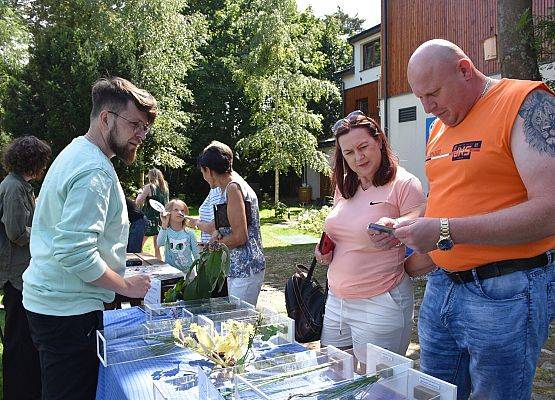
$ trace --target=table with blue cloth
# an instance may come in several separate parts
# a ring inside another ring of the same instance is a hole
[[[163,380],[182,377],[196,371],[198,367],[210,368],[214,365],[201,355],[191,352],[149,358],[135,361],[105,366],[100,363],[96,400],[146,400],[153,399],[153,382],[157,380]],[[137,327],[146,322],[146,315],[142,308],[132,306],[132,308],[108,311],[104,311],[104,331],[109,332],[110,330]],[[297,343],[278,347],[280,353],[286,352],[291,353],[306,351],[305,347]],[[265,358],[273,357],[278,349],[274,348],[261,355]]]

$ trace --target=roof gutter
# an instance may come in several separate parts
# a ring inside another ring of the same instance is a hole
[[[384,132],[387,138],[388,137],[389,119],[388,94],[388,56],[387,58],[388,50],[388,15],[387,0],[383,0],[382,25],[383,38],[382,55],[383,61],[382,66],[384,92],[383,96],[384,102]]]

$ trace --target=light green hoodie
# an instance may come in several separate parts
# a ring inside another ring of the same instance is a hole
[[[124,195],[112,163],[100,149],[84,137],[77,137],[57,157],[48,171],[39,194],[33,221],[30,241],[31,261],[23,276],[23,305],[27,310],[44,315],[61,316],[77,315],[104,309],[103,302],[112,302],[115,293],[88,283],[100,278],[109,267],[123,276],[125,265],[125,257],[129,226]]]

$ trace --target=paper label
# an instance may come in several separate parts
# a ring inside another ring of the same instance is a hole
[[[160,306],[161,298],[161,280],[155,278],[151,278],[151,287],[147,292],[144,298],[144,304],[147,304],[151,306]]]

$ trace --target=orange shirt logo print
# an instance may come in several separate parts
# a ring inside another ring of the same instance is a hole
[[[481,146],[483,141],[471,141],[469,142],[465,142],[454,145],[451,153],[452,155],[452,161],[463,160],[471,158],[471,154],[474,152],[480,151]]]

